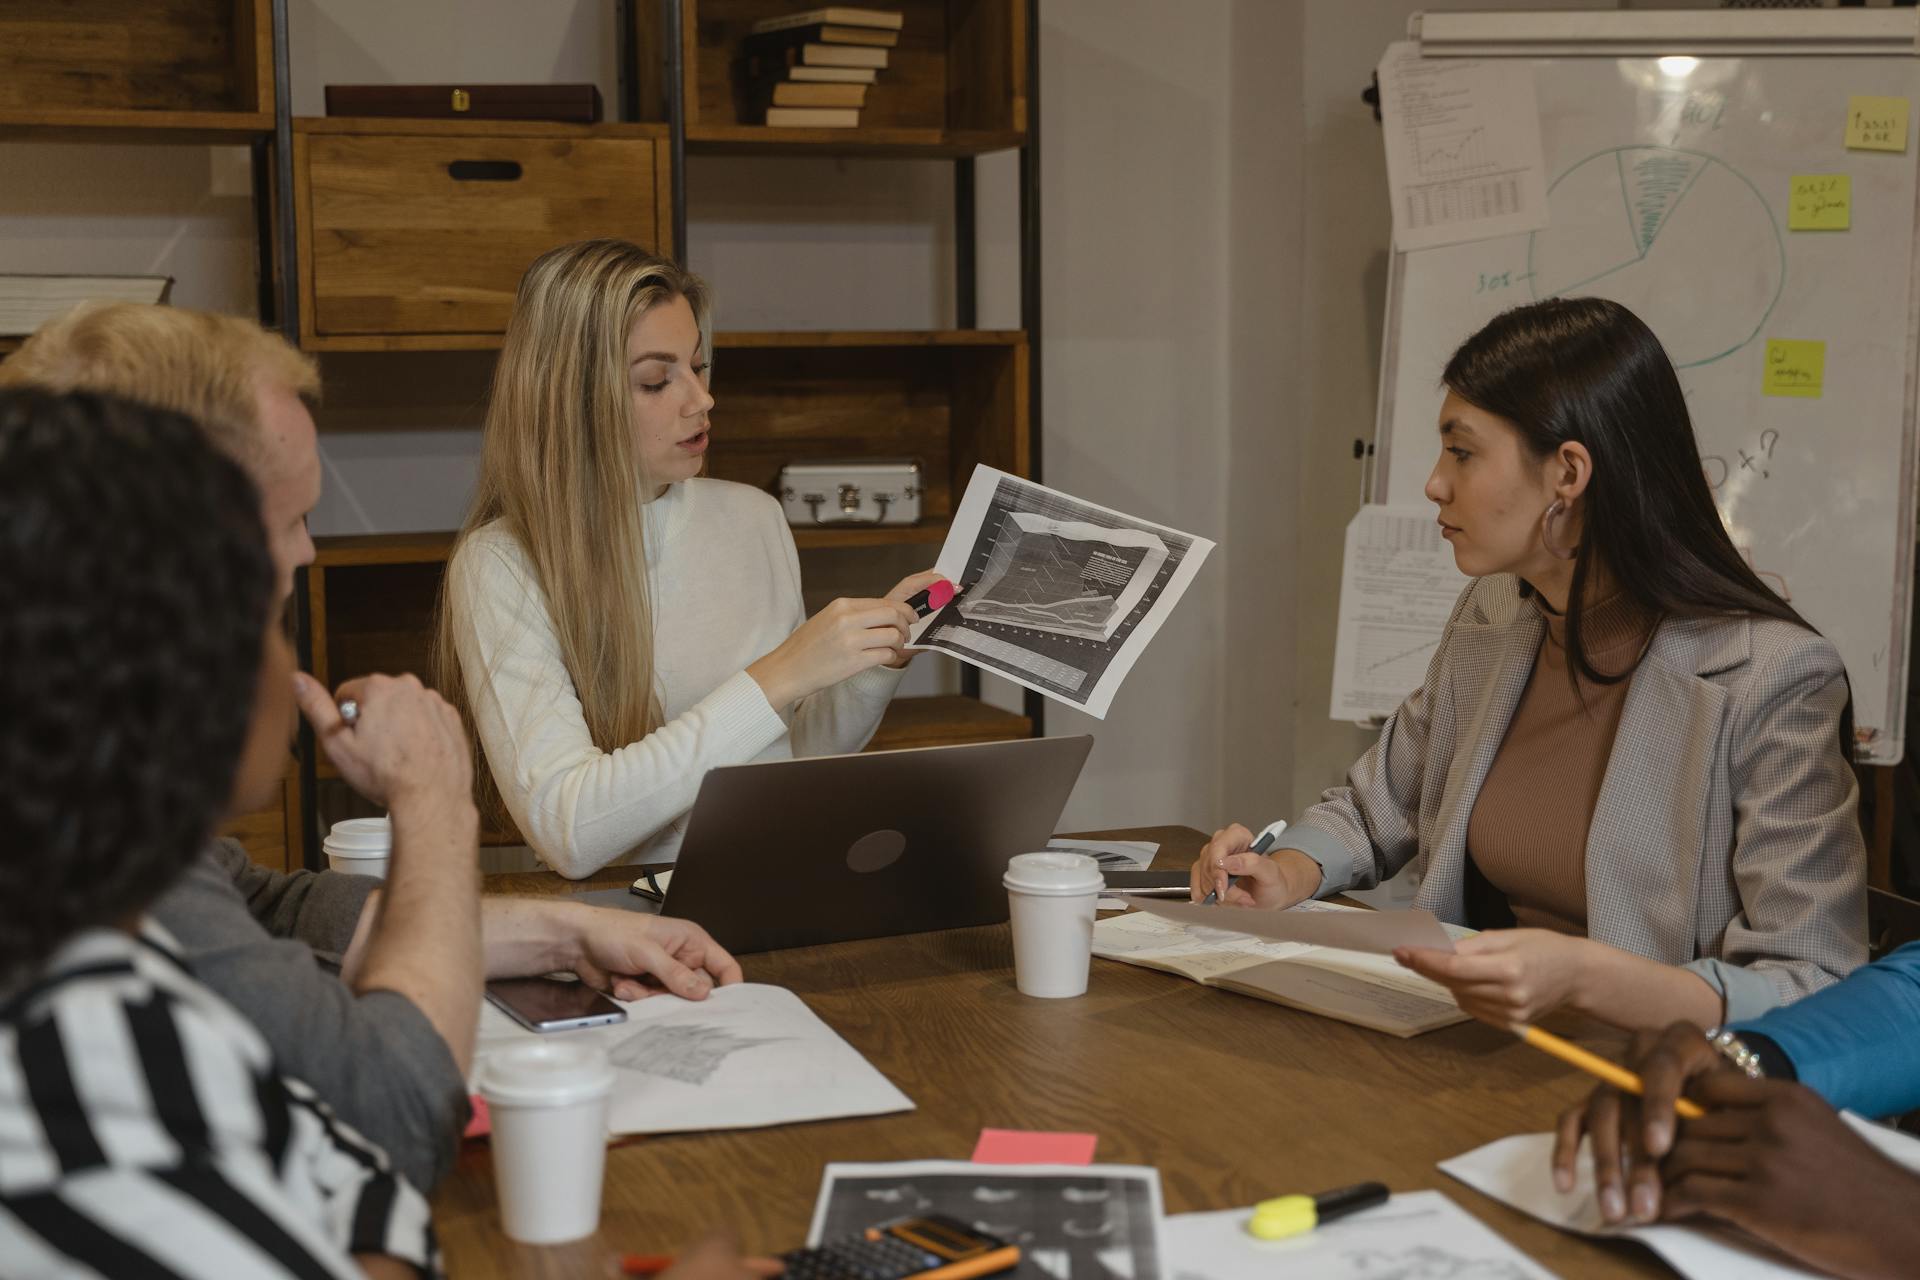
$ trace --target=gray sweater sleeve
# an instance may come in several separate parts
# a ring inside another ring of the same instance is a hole
[[[336,958],[346,953],[366,901],[381,884],[377,878],[333,872],[298,871],[284,874],[252,863],[237,840],[219,838],[210,845],[205,857],[217,866],[263,929],[272,936],[303,941],[315,950]]]
[[[216,845],[208,849],[150,911],[178,940],[191,971],[259,1027],[285,1074],[304,1080],[346,1122],[383,1148],[410,1181],[428,1195],[449,1168],[470,1111],[466,1086],[449,1049],[423,1013],[406,998],[389,990],[357,994],[338,978],[336,963],[320,954],[344,951],[367,893],[379,883],[337,886],[334,882],[366,879],[331,872],[278,875],[231,857],[233,851]],[[281,926],[298,937],[275,937]]]

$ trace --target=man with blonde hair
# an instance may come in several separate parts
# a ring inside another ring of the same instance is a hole
[[[435,930],[419,927],[427,916],[473,910],[457,898],[478,891],[473,840],[448,855],[433,834],[409,842],[408,796],[392,796],[396,869],[417,844],[427,857],[460,856],[470,870],[449,894],[430,900],[383,894],[379,880],[333,872],[278,873],[253,865],[235,840],[217,840],[151,912],[178,939],[195,974],[257,1024],[288,1075],[304,1080],[348,1122],[383,1146],[415,1185],[429,1191],[447,1169],[468,1113],[465,1079],[482,979],[568,970],[623,999],[640,998],[650,980],[686,998],[703,998],[714,984],[739,980],[739,965],[698,926],[688,922],[562,901],[488,898],[480,911],[486,973],[470,972],[434,952]],[[87,305],[47,323],[0,367],[0,384],[113,394],[187,414],[251,475],[259,489],[280,599],[289,597],[295,571],[315,557],[305,518],[319,499],[321,471],[312,411],[320,390],[316,364],[277,335],[248,320],[155,305]],[[301,707],[324,735],[342,728],[332,697],[310,677],[295,676]],[[368,983],[364,961],[370,951],[408,976],[404,982]]]

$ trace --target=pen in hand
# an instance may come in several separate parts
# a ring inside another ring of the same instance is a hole
[[[1260,855],[1266,854],[1273,846],[1278,835],[1285,827],[1285,822],[1280,822],[1262,833],[1255,841],[1247,852]],[[1202,905],[1211,905],[1219,902],[1221,895],[1220,890],[1211,890],[1202,901]],[[1228,877],[1227,887],[1231,888],[1237,883],[1238,877]]]

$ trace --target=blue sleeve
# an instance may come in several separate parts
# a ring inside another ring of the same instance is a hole
[[[1799,1079],[1833,1105],[1873,1117],[1895,1115],[1920,1107],[1920,943],[1916,941],[1859,970],[1835,985],[1734,1027],[1736,1031],[1750,1030],[1771,1038],[1794,1064]]]

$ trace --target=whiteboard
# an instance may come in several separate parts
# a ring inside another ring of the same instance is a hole
[[[1650,325],[1676,364],[1722,518],[1754,570],[1838,647],[1852,682],[1861,761],[1888,765],[1902,758],[1914,535],[1915,316],[1916,132],[1903,154],[1844,149],[1849,95],[1917,96],[1920,66],[1912,55],[1670,58],[1595,56],[1533,57],[1551,210],[1545,230],[1392,255],[1377,430],[1376,502],[1417,503],[1438,451],[1439,372],[1456,346],[1502,309],[1550,296],[1599,295],[1624,303]],[[1805,174],[1851,175],[1851,231],[1790,232],[1787,211],[1790,179]],[[1826,342],[1824,390],[1818,399],[1762,395],[1762,366],[1769,338]]]

